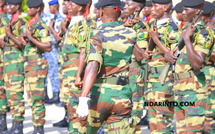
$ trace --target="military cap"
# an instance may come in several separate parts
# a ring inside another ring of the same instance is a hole
[[[53,5],[58,4],[58,0],[52,0],[48,2],[49,5]]]
[[[76,4],[81,5],[87,5],[89,1],[87,0],[70,0]]]
[[[152,0],[152,3],[165,4],[172,3],[172,0]]]
[[[145,4],[145,0],[130,0],[138,3],[140,3]]]
[[[120,0],[101,0],[98,2],[98,6],[101,7],[119,7],[120,8],[121,7],[121,3]]]
[[[145,6],[148,7],[152,7],[152,1],[151,0],[147,0],[145,3]]]
[[[43,1],[41,0],[28,0],[26,4],[27,4],[29,8],[35,8],[40,6],[41,4],[42,6]]]
[[[176,4],[176,6],[174,8],[175,11],[179,13],[182,13],[183,11],[183,7],[182,3],[180,3]]]
[[[214,7],[215,8],[213,4],[207,1],[204,2],[203,10],[203,14],[210,14],[214,11]]]
[[[204,1],[206,0],[182,0],[182,2],[181,2],[183,6],[187,7],[191,7],[202,6],[204,5]]]
[[[13,4],[16,5],[17,4],[21,4],[23,0],[7,0],[5,1],[9,4]]]

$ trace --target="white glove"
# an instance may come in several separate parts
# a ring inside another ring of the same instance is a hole
[[[89,99],[88,97],[79,97],[79,102],[76,112],[79,116],[84,117],[88,115],[88,104],[87,103]]]

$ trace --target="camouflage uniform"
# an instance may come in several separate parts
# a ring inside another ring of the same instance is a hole
[[[130,63],[132,52],[133,54],[133,46],[136,41],[136,32],[129,28],[127,28],[115,21],[116,22],[108,22],[103,24],[94,32],[93,37],[91,37],[93,45],[90,46],[90,53],[87,58],[87,62],[92,61],[98,61],[100,65],[100,71],[94,85],[91,90],[91,94],[89,102],[89,107],[88,124],[87,133],[95,134],[105,121],[106,125],[105,127],[109,133],[125,133],[129,132],[129,124],[128,119],[130,116],[132,105],[131,99],[132,95],[132,92],[128,83],[128,72],[127,70]],[[123,76],[125,81],[120,84],[120,80],[117,84],[117,79]],[[112,68],[110,72],[105,72],[105,68]]]
[[[23,85],[24,79],[24,66],[23,61],[24,63],[23,55],[23,51],[19,48],[16,47],[14,42],[10,39],[9,38],[9,42],[5,45],[4,52],[4,80],[6,88],[6,92],[7,96],[8,104],[10,107],[10,112],[12,116],[12,119],[18,121],[23,121],[24,119],[24,100],[23,96],[24,90],[24,83]],[[21,13],[20,13],[12,15],[12,19],[10,24],[12,33],[17,39],[19,35],[19,34],[24,32],[26,21],[22,18]]]
[[[142,64],[142,62],[137,61],[133,53],[133,55],[132,55],[131,64],[129,70],[129,84],[132,91],[132,105],[133,105],[132,109],[131,116],[134,120],[133,124],[131,124],[131,130],[128,131],[132,132],[131,131],[134,133],[141,133],[141,128],[140,124],[138,127],[137,125],[141,119],[141,118],[143,114],[143,105],[145,101],[144,95],[143,90],[144,92],[144,80],[143,82],[145,70],[144,65],[146,64]],[[147,48],[148,32],[149,29],[147,24],[142,22],[138,20],[137,21],[132,27],[137,33],[137,46],[141,49],[145,49]]]
[[[43,51],[36,46],[36,45],[31,42],[30,42],[25,46],[24,51],[24,57],[25,61],[24,63],[24,67],[26,82],[26,87],[28,98],[28,102],[30,106],[32,109],[33,118],[32,120],[34,124],[34,126],[43,126],[45,122],[45,108],[43,100],[44,98],[44,84],[48,71],[48,64],[46,60],[42,58],[42,55]],[[51,39],[49,35],[49,31],[48,28],[44,22],[43,22],[41,17],[39,17],[32,25],[28,25],[31,27],[33,35],[32,36],[36,39],[41,42],[51,42]]]
[[[173,95],[173,89],[171,79],[169,79],[169,77],[170,73],[167,77],[164,85],[161,85],[161,84],[158,78],[167,62],[164,57],[164,54],[158,46],[155,46],[152,56],[152,60],[148,63],[149,65],[149,76],[147,84],[147,101],[152,102],[161,102],[172,101],[174,100]],[[148,113],[150,128],[151,133],[173,133],[173,119],[174,109],[173,107],[161,106],[150,106],[152,105],[148,106]],[[163,20],[165,19],[161,20],[158,20],[157,23],[158,33],[158,37],[163,45],[164,45],[170,50],[172,49],[177,42],[178,38],[178,26],[170,19]]]
[[[206,78],[208,92],[207,103],[205,111],[205,123],[204,121],[205,126],[204,131],[211,134],[215,133],[215,119],[214,121],[215,113],[215,68],[214,63],[210,62],[208,62],[208,63],[201,71],[205,74]],[[215,46],[211,47],[210,52],[211,53],[212,51],[215,52]],[[211,29],[210,35],[214,35],[214,31],[212,30]]]
[[[176,128],[177,133],[202,133],[204,129],[205,114],[206,102],[207,94],[208,90],[206,86],[206,81],[205,74],[199,71],[201,70],[195,71],[193,71],[188,59],[187,51],[186,50],[186,45],[181,51],[181,53],[175,64],[174,85],[175,100],[179,105],[180,103],[181,102],[195,102],[195,106],[184,106],[180,105],[176,106],[175,108],[176,126],[177,130]],[[203,61],[207,62],[209,58],[209,50],[212,46],[213,38],[209,33],[205,26],[204,22],[200,20],[195,26],[194,34],[192,38],[194,42],[193,43],[194,50],[197,51],[204,53],[207,57]]]
[[[0,48],[0,57],[1,55],[0,60],[0,114],[5,114],[7,110],[6,109],[7,106],[5,105],[7,104],[6,99],[6,93],[4,87],[4,83],[3,68],[4,61],[3,60],[3,50],[4,49]],[[1,12],[0,15],[0,39],[4,38],[6,35],[5,27],[9,24],[9,20],[4,12]]]
[[[86,38],[87,34],[88,26],[85,19],[81,16],[78,17],[80,18],[74,17],[72,19],[64,40],[62,48],[62,55],[63,63],[61,68],[62,68],[63,81],[62,82],[62,89],[64,93],[64,97],[69,97],[63,99],[69,99],[68,109],[69,117],[69,133],[85,133],[86,131],[86,120],[81,120],[76,113],[76,109],[78,105],[78,99],[81,94],[81,90],[74,85],[75,80],[77,71],[78,69],[78,59],[80,52],[80,48],[86,48]],[[78,20],[73,20],[74,18]]]

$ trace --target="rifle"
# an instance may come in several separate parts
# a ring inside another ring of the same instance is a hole
[[[153,40],[151,36],[149,40],[148,49],[149,51],[153,51],[153,50],[156,46],[156,45]],[[145,74],[144,75],[144,79],[146,83],[148,81],[148,77],[149,67],[148,62],[151,60],[147,60]],[[153,29],[156,29],[157,21],[157,17],[153,23]]]
[[[125,26],[132,27],[135,22],[134,20],[139,16],[139,10],[136,8],[134,13],[127,18],[129,18],[127,22],[127,23],[124,24]]]
[[[169,61],[165,66],[162,72],[159,77],[159,80],[162,85],[164,85],[164,83],[170,69],[170,67],[172,67],[172,71],[174,74],[175,66],[176,65],[172,65]],[[183,48],[185,45],[183,37],[184,39],[183,35],[179,40],[178,43],[173,50],[174,52],[175,50],[174,55],[174,56],[178,57],[180,56],[180,52]],[[195,25],[195,24],[200,17],[202,13],[200,13],[198,17],[197,16],[196,20],[192,20],[191,25]]]

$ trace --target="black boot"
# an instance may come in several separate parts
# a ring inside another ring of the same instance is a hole
[[[53,96],[48,102],[48,104],[59,103],[60,102],[59,93],[60,92],[53,92]]]
[[[53,124],[54,127],[68,127],[68,120],[67,122],[68,116],[68,112],[66,112],[63,120],[62,120],[58,122]]]
[[[7,130],[7,125],[6,118],[6,114],[0,114],[0,133],[1,133]]]
[[[33,134],[44,134],[44,127],[42,126],[34,126],[34,130]]]
[[[48,92],[47,91],[47,87],[44,87],[44,103],[48,103],[49,101]]]
[[[18,121],[12,120],[12,128],[4,133],[2,134],[23,134],[23,122],[22,121]]]

